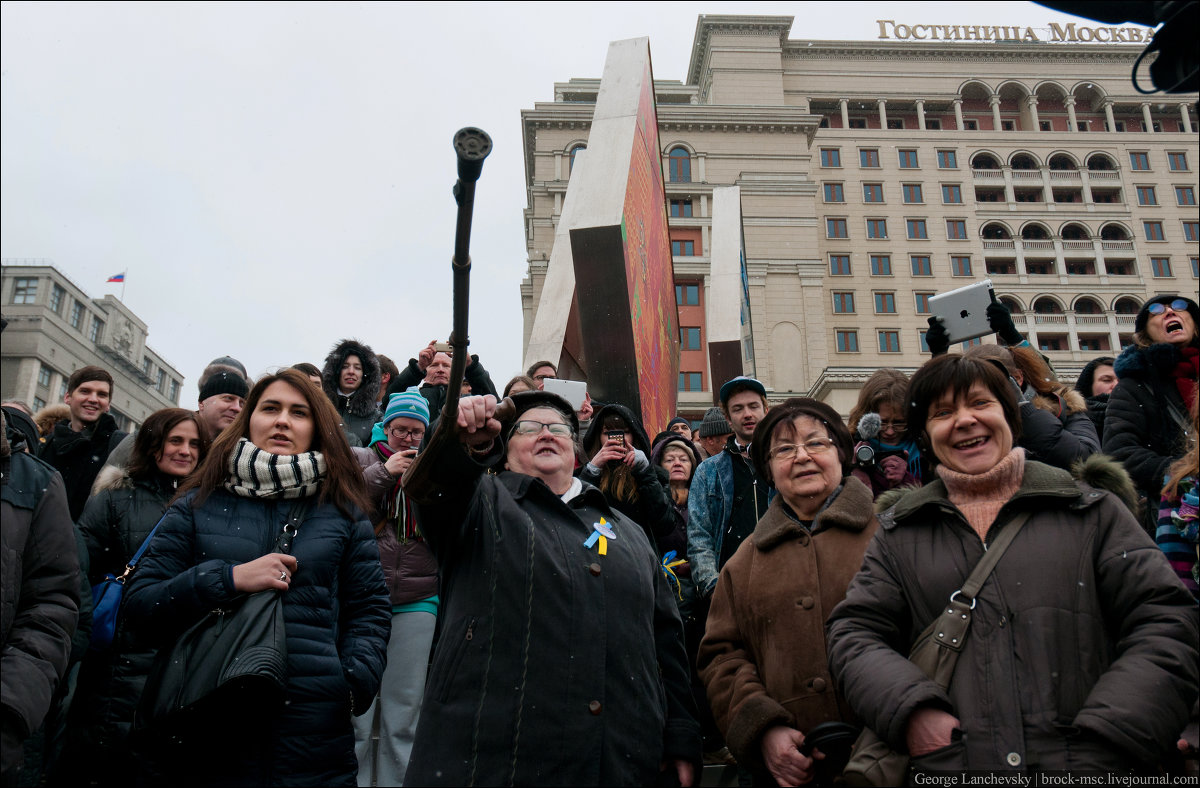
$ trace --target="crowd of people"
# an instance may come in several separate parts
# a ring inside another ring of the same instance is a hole
[[[1200,307],[1190,297],[1158,296],[1141,307],[1131,345],[1118,356],[1093,359],[1071,387],[1017,331],[1002,304],[987,310],[997,340],[952,353],[940,318],[930,318],[930,359],[911,376],[885,367],[868,378],[846,420],[829,404],[800,396],[772,404],[762,382],[744,375],[725,382],[703,419],[648,426],[627,403],[575,402],[544,389],[558,367],[541,360],[498,390],[477,356],[467,358],[460,390],[450,397],[452,351],[433,341],[401,367],[356,339],[336,342],[320,367],[306,362],[253,379],[234,357],[217,357],[199,376],[196,407],[158,410],[127,436],[109,413],[114,378],[94,365],[73,372],[62,404],[39,413],[5,402],[0,462],[3,484],[3,785],[698,785],[704,763],[736,766],[740,785],[836,785],[864,727],[910,759],[910,774],[975,770],[1196,774],[1199,664],[1198,395]],[[264,590],[278,593],[284,625],[286,690],[204,709],[184,734],[164,738],[145,722],[149,699],[178,639],[205,616]],[[915,644],[998,540],[1000,558],[970,603],[971,621],[949,679],[937,682],[908,658]],[[125,591],[111,639],[92,626],[93,591],[118,578]]]

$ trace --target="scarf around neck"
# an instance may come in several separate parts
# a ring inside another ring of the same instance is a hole
[[[294,455],[276,455],[259,448],[243,437],[231,452],[228,463],[229,478],[224,485],[227,490],[241,497],[260,499],[282,498],[289,499],[308,497],[317,493],[326,472],[325,459],[320,452],[311,451]]]

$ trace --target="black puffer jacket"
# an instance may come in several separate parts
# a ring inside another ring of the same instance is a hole
[[[365,447],[370,443],[371,429],[380,417],[376,401],[382,379],[378,359],[370,347],[354,339],[346,339],[338,343],[326,357],[322,371],[322,388],[337,410],[343,422],[343,430],[351,446]],[[350,354],[359,358],[363,368],[362,380],[358,388],[349,397],[339,394],[339,384],[342,365]]]
[[[61,472],[67,492],[70,512],[73,520],[78,520],[91,492],[92,485],[112,450],[125,438],[126,434],[118,429],[116,420],[109,413],[103,413],[93,431],[72,431],[69,418],[59,421],[41,451],[40,457]]]
[[[1196,606],[1162,555],[1116,496],[1075,480],[1065,471],[1028,460],[1020,488],[1001,509],[987,534],[989,543],[1021,510],[1030,517],[982,587],[950,687],[944,692],[906,657],[916,636],[934,619],[983,555],[985,545],[950,500],[943,480],[909,491],[878,517],[880,525],[844,601],[835,608],[827,625],[830,669],[855,713],[895,748],[906,751],[906,723],[917,708],[927,705],[953,713],[961,722],[962,740],[912,761],[916,769],[1017,771],[1078,769],[1116,771],[1151,767],[1172,750],[1195,702],[1198,673]]]
[[[686,535],[686,524],[672,504],[669,492],[669,479],[651,461],[651,450],[647,436],[639,420],[628,407],[618,404],[608,404],[596,411],[581,444],[589,461],[579,469],[578,477],[599,488],[605,469],[596,469],[590,462],[604,443],[603,426],[606,416],[617,415],[628,425],[633,436],[633,448],[641,451],[646,461],[644,465],[638,460],[631,470],[637,487],[638,497],[636,501],[622,501],[606,493],[612,505],[643,528],[654,541],[660,555],[669,548],[666,544],[672,534],[680,530]]]
[[[1080,394],[1063,386],[1059,392],[1033,396],[1032,400],[1021,403],[1022,430],[1019,445],[1027,450],[1032,459],[1067,470],[1075,463],[1100,450],[1100,440],[1094,425],[1087,414],[1087,406]]]
[[[223,710],[224,715],[253,715],[262,737],[228,742],[228,747],[214,753],[206,774],[178,774],[179,764],[159,763],[164,779],[174,783],[238,785],[355,785],[357,769],[350,715],[364,713],[380,687],[391,617],[378,551],[370,524],[362,514],[350,521],[331,504],[316,505],[314,501],[296,536],[292,552],[299,565],[282,599],[286,627],[288,684],[285,701],[276,708]],[[172,505],[124,596],[125,624],[164,646],[207,612],[238,597],[232,578],[233,565],[251,561],[271,552],[291,503],[246,499],[218,489],[200,507],[193,506],[194,492]],[[212,719],[212,726],[227,725],[228,719]]]
[[[1174,413],[1186,424],[1187,409],[1170,374],[1180,360],[1180,351],[1171,344],[1159,343],[1145,348],[1130,345],[1116,360],[1114,368],[1119,380],[1117,387],[1111,393],[1105,419],[1103,442],[1103,451],[1123,463],[1148,505],[1143,506],[1142,524],[1149,534],[1155,534],[1157,509],[1168,466],[1184,453],[1184,429]]]
[[[66,670],[79,608],[79,566],[74,527],[68,511],[66,495],[61,477],[48,465],[23,452],[11,455],[7,438],[0,429],[0,580],[0,720],[2,724],[2,771],[6,784],[20,762],[22,741],[39,728],[50,706],[58,683]]]
[[[119,619],[112,647],[107,652],[90,651],[82,665],[76,693],[70,712],[68,751],[63,766],[69,771],[81,768],[66,781],[81,783],[96,775],[129,775],[134,767],[128,741],[137,705],[158,649],[137,638],[124,625],[124,619]],[[93,585],[101,582],[107,574],[119,575],[162,517],[175,490],[174,478],[158,474],[148,479],[133,480],[122,470],[108,465],[96,480],[96,494],[88,501],[78,525],[86,544],[90,563],[89,580]]]

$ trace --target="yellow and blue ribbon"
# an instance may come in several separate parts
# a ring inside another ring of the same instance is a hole
[[[598,523],[593,524],[594,531],[582,544],[589,549],[598,543],[599,545],[598,551],[599,555],[603,556],[607,554],[607,540],[616,538],[615,532],[602,516]]]
[[[676,559],[677,551],[671,550],[664,554],[662,558],[661,565],[662,570],[666,576],[670,586],[675,589],[679,599],[682,600],[681,582],[674,570],[675,567],[688,563],[686,559]]]

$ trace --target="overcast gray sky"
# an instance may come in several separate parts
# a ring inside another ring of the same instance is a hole
[[[305,360],[319,365],[339,338],[355,336],[402,364],[429,340],[449,334],[455,164],[450,138],[459,127],[475,124],[490,133],[495,144],[478,185],[473,241],[471,345],[501,387],[521,363],[520,285],[527,264],[521,212],[526,206],[519,112],[553,98],[553,82],[601,75],[608,41],[649,35],[656,79],[684,79],[698,13],[795,15],[791,38],[874,40],[880,18],[912,23],[1034,25],[1071,18],[1030,3],[397,3],[98,3],[76,4],[5,2],[1,7],[0,253],[6,258],[46,258],[93,298],[121,291],[105,279],[126,270],[125,303],[150,326],[149,345],[185,375],[184,405],[194,400],[196,376],[208,360],[227,353],[243,360],[252,375]]]

